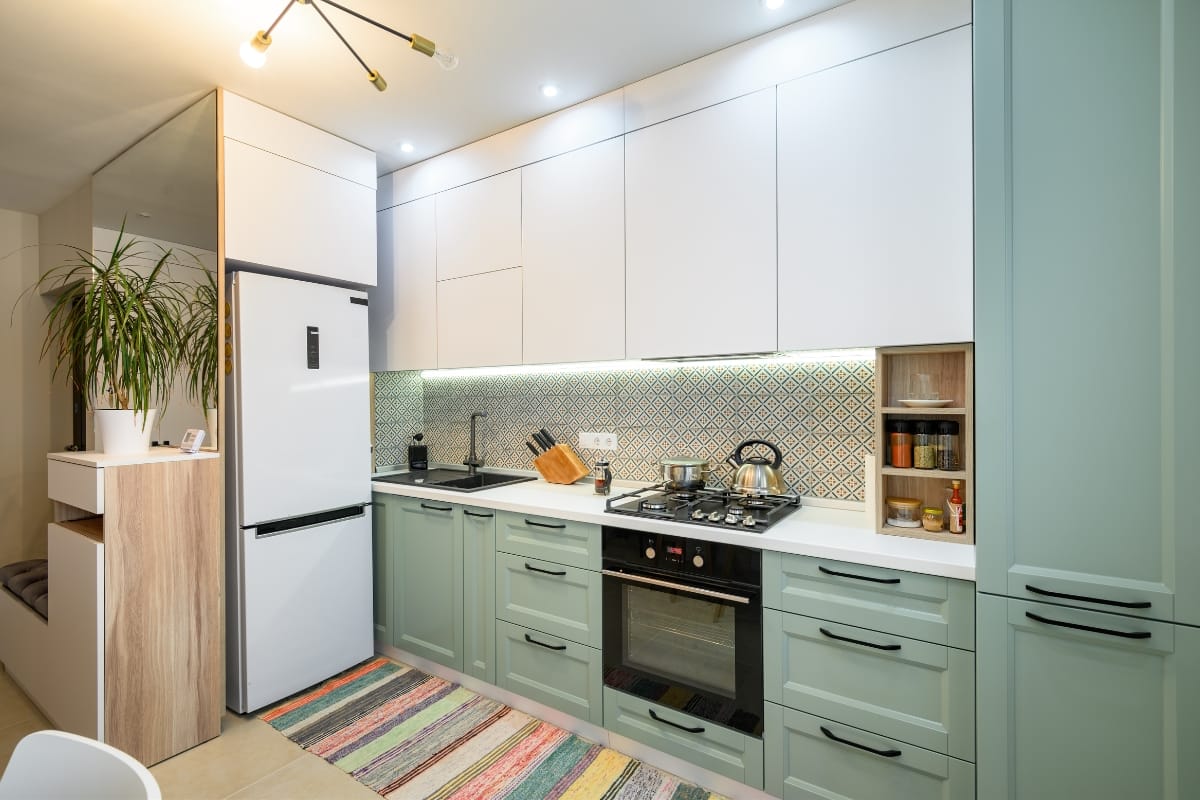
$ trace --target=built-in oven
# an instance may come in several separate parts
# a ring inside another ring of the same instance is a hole
[[[763,707],[761,571],[760,549],[604,526],[602,531],[603,583],[603,670],[605,686],[756,736],[761,736]]]

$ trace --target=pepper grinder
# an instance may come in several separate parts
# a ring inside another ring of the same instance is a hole
[[[611,489],[612,477],[608,461],[604,460],[598,460],[594,465],[592,473],[594,484],[594,490],[595,494],[608,495]]]

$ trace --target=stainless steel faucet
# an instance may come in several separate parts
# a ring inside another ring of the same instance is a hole
[[[483,461],[477,456],[476,441],[476,418],[486,418],[488,415],[486,411],[481,411],[472,413],[470,419],[470,451],[466,459],[463,463],[468,467],[468,475],[475,475],[478,467],[483,465]]]

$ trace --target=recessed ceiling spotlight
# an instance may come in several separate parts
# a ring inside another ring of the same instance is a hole
[[[558,96],[559,90],[557,86],[553,84],[542,84],[541,91],[544,96],[548,98],[552,98]]]
[[[142,218],[149,218],[153,215],[150,212],[146,211],[140,211],[139,213],[138,211],[138,216]]]
[[[401,152],[406,153],[412,153],[414,150],[414,145],[410,142],[403,142],[400,146]]]
[[[762,0],[762,5],[769,10],[776,10],[780,8],[784,5],[785,0]]]

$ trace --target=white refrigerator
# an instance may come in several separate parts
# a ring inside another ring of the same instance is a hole
[[[364,292],[250,272],[233,272],[228,282],[226,322],[232,324],[226,390],[226,664],[227,706],[240,713],[255,710],[319,682],[373,655],[371,511],[367,300]]]

